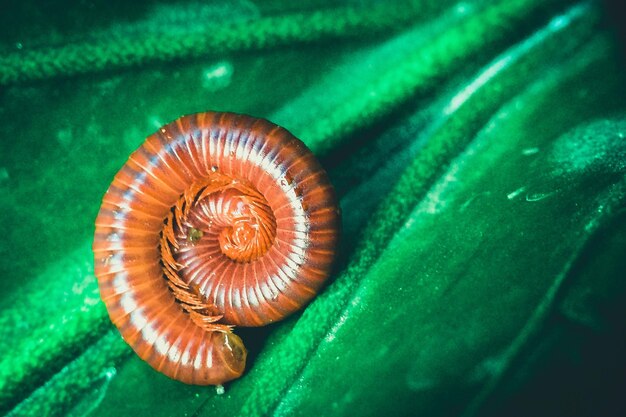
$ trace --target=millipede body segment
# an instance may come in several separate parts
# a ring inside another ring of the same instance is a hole
[[[117,174],[105,195],[97,218],[94,242],[95,270],[101,294],[113,322],[136,353],[158,371],[186,383],[204,385],[219,384],[239,377],[245,369],[246,350],[240,338],[232,332],[234,326],[260,326],[280,320],[299,309],[315,295],[329,274],[337,242],[340,219],[334,192],[325,172],[309,149],[286,130],[265,120],[231,113],[206,112],[180,118],[148,137]]]

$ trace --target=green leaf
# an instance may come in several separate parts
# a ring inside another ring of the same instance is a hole
[[[527,0],[458,3],[409,1],[336,4],[317,0],[289,6],[271,3],[156,4],[137,2],[134,20],[124,23],[99,22],[95,12],[68,6],[67,16],[86,16],[61,29],[62,16],[50,15],[50,30],[15,5],[14,14],[28,24],[10,23],[0,46],[0,83],[9,84],[0,97],[0,118],[6,131],[0,155],[0,209],[9,226],[0,247],[0,352],[11,352],[0,357],[0,410],[15,415],[260,415],[467,415],[564,413],[556,387],[588,386],[594,397],[611,405],[610,380],[597,385],[560,374],[591,375],[594,366],[608,366],[620,353],[605,346],[618,343],[626,289],[620,278],[625,246],[626,89],[622,70],[598,4]],[[267,117],[291,130],[321,156],[342,201],[344,236],[340,258],[330,283],[304,311],[278,324],[260,329],[238,329],[250,351],[249,370],[220,396],[213,388],[186,386],[158,374],[134,355],[112,327],[99,299],[89,251],[95,213],[111,177],[147,134],[181,114],[211,109],[236,111]],[[568,363],[565,373],[558,363],[572,348],[590,364]],[[215,31],[189,15],[228,21]]]

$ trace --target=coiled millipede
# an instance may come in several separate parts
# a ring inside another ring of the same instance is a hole
[[[97,219],[94,242],[95,270],[102,298],[112,321],[135,352],[155,369],[174,379],[190,384],[216,385],[239,377],[244,371],[247,352],[240,338],[232,332],[234,326],[260,326],[280,320],[299,309],[315,295],[329,274],[335,255],[340,219],[334,191],[325,172],[309,149],[286,130],[265,120],[231,113],[206,112],[179,118],[148,137],[116,175],[104,197]]]

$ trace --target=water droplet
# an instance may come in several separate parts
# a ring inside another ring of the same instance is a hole
[[[160,118],[156,116],[153,116],[149,117],[149,123],[156,128],[161,129],[162,132],[166,132],[165,131],[162,127],[164,124]]]
[[[203,234],[204,233],[200,230],[193,227],[189,229],[187,239],[189,241],[192,243],[196,243],[197,242],[202,238]]]
[[[217,172],[218,168],[216,165],[214,165],[211,167],[211,171],[213,172]]]
[[[525,191],[526,187],[523,186],[507,194],[507,199],[512,200],[518,196]]]
[[[228,87],[231,82],[233,73],[233,65],[227,61],[221,61],[204,70],[202,76],[202,86],[208,90],[213,91],[217,91],[222,89]]]
[[[529,202],[536,202],[542,200],[551,196],[555,192],[550,192],[548,193],[530,193],[526,195],[526,201]]]
[[[530,148],[527,148],[522,150],[522,155],[527,156],[533,155],[538,153],[540,148],[534,147]]]

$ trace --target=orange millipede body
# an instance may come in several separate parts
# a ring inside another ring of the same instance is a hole
[[[245,367],[246,351],[240,338],[231,331],[234,326],[261,326],[281,319],[298,310],[314,296],[329,274],[337,242],[340,219],[334,192],[325,172],[307,147],[284,129],[264,120],[231,113],[206,112],[182,117],[149,136],[117,174],[105,195],[97,218],[94,242],[95,270],[101,294],[112,321],[135,352],[154,368],[172,378],[191,384],[219,384],[240,377]]]

